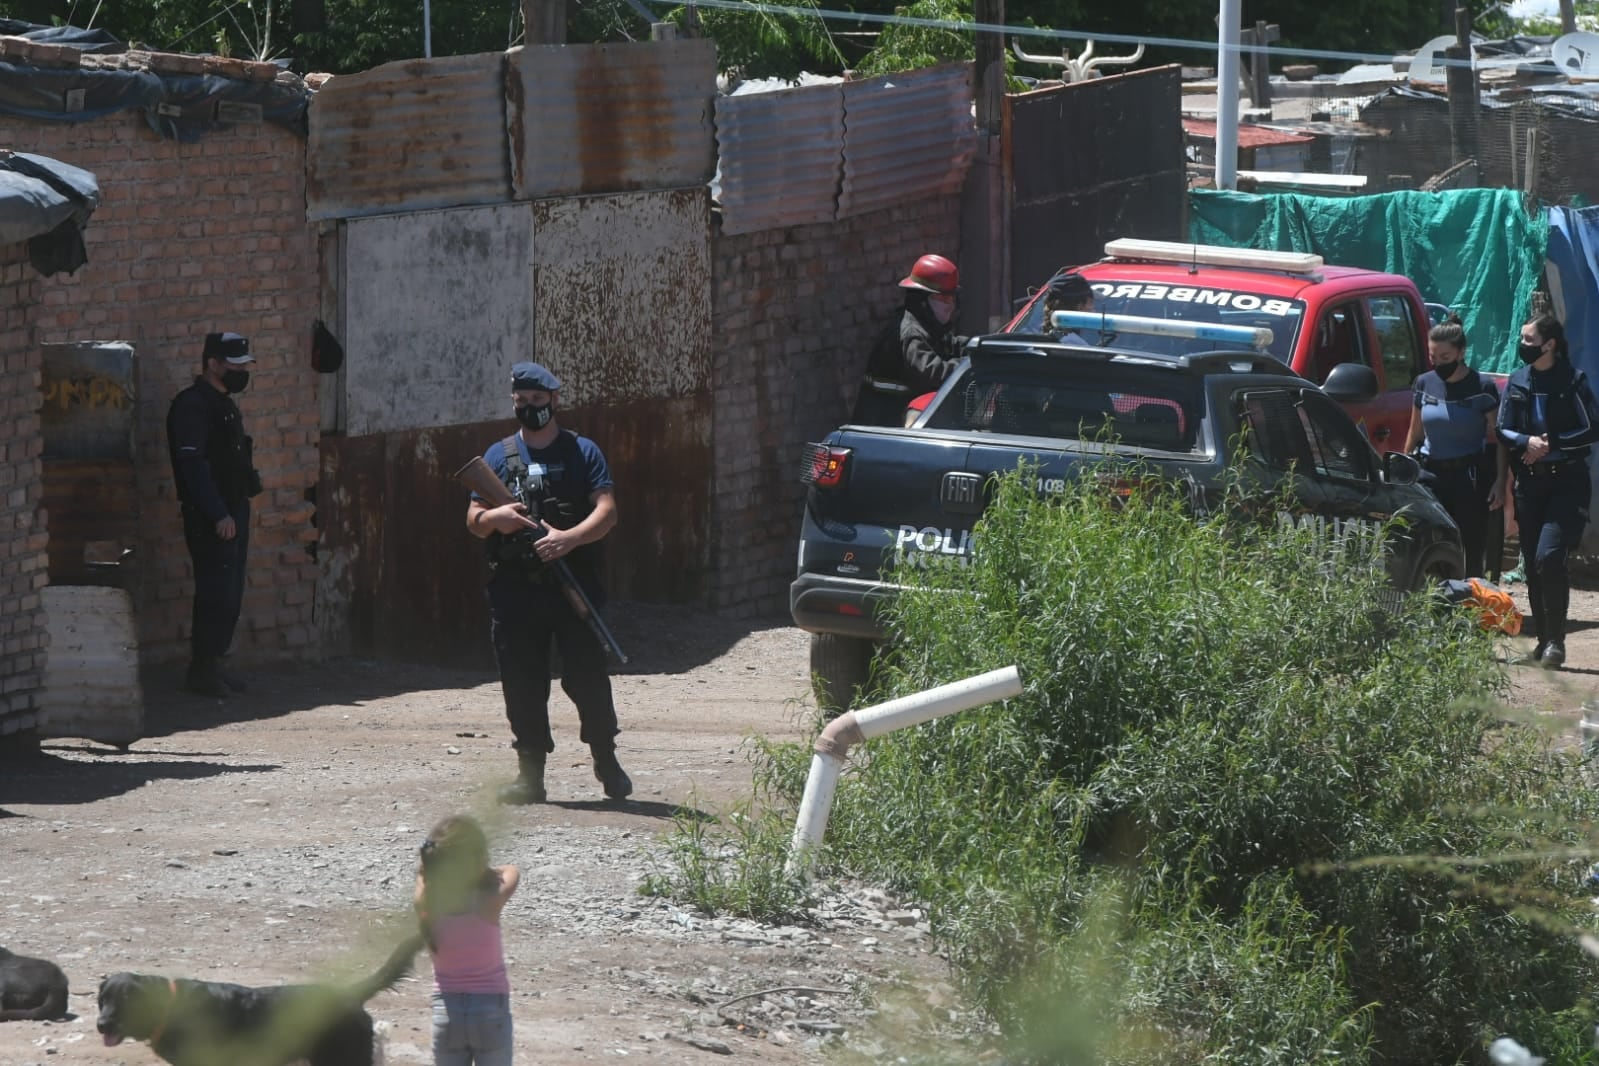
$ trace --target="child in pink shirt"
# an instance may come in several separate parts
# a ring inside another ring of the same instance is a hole
[[[433,995],[433,1042],[435,1066],[512,1066],[513,1029],[500,926],[500,912],[519,884],[519,870],[515,865],[489,866],[487,838],[475,819],[462,815],[445,818],[435,827],[421,846],[414,898],[422,933],[433,961],[435,984]]]

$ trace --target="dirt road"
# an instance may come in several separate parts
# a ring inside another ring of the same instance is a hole
[[[822,1062],[824,1044],[867,1060],[888,1060],[905,1039],[960,1039],[966,1029],[915,904],[844,889],[829,892],[812,921],[787,928],[708,918],[636,893],[675,814],[725,812],[749,795],[750,770],[741,746],[749,733],[795,737],[806,683],[806,637],[790,627],[755,628],[689,611],[631,606],[616,612],[617,634],[638,656],[616,679],[623,759],[637,786],[629,804],[607,803],[590,773],[570,703],[557,695],[549,805],[503,811],[492,806],[491,790],[515,771],[497,685],[490,676],[363,661],[256,673],[250,692],[224,705],[174,694],[175,674],[148,681],[148,736],[125,753],[78,741],[49,742],[40,759],[0,766],[0,946],[57,960],[70,975],[72,1020],[0,1024],[0,1064],[84,1063],[142,1066],[159,1061],[142,1043],[104,1049],[94,1030],[94,992],[100,976],[123,969],[263,985],[354,973],[377,958],[380,938],[405,922],[417,843],[442,814],[469,809],[490,820],[497,860],[519,863],[525,878],[504,919],[520,1063],[563,1064],[637,1057],[661,1064],[702,1063],[720,1056],[782,1064]],[[1556,674],[1518,667],[1512,702],[1573,734],[1581,703],[1599,688],[1599,592],[1576,594],[1569,669]],[[424,959],[417,975],[372,1001],[392,1063],[430,1063],[427,997],[431,974]]]
[[[520,864],[524,882],[504,915],[519,1063],[577,1063],[636,1056],[660,1063],[700,1063],[723,1052],[776,1063],[819,1061],[821,1044],[850,1041],[870,1055],[875,1038],[862,1031],[869,982],[938,984],[945,970],[929,953],[920,916],[870,894],[829,893],[816,922],[783,929],[709,918],[636,894],[658,837],[677,813],[724,813],[749,795],[750,771],[742,746],[750,733],[794,737],[806,684],[806,637],[790,627],[755,629],[689,611],[636,607],[617,612],[617,634],[637,657],[616,679],[623,758],[637,789],[628,804],[607,803],[591,773],[571,704],[557,695],[548,805],[495,809],[491,790],[515,774],[498,686],[492,677],[382,663],[347,663],[253,674],[250,692],[225,704],[174,694],[175,675],[148,683],[148,736],[125,752],[77,741],[48,742],[41,759],[0,765],[0,946],[58,961],[70,977],[72,1021],[0,1024],[0,1064],[157,1063],[142,1043],[104,1049],[95,1031],[94,992],[101,976],[121,969],[261,985],[349,974],[377,958],[382,931],[398,927],[409,904],[417,845],[438,817],[465,809],[490,820],[496,860]],[[432,975],[424,958],[415,976],[369,1005],[387,1031],[389,1063],[431,1063],[427,996]]]

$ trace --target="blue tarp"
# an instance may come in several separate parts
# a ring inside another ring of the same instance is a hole
[[[1550,227],[1546,273],[1556,313],[1565,327],[1572,361],[1592,379],[1599,382],[1599,207],[1578,208],[1552,207],[1548,211]]]
[[[27,242],[33,266],[47,276],[62,271],[72,273],[87,260],[81,233],[99,202],[98,182],[92,173],[46,157],[25,153],[0,153],[0,244]]]
[[[243,103],[260,108],[260,119],[306,134],[310,92],[302,85],[237,80],[213,75],[162,74],[146,70],[96,69],[56,69],[0,61],[0,112],[42,121],[82,123],[124,110],[141,110],[154,133],[183,142],[194,142],[212,129],[228,126],[241,119],[221,105]],[[87,31],[68,26],[46,27],[0,18],[0,31],[44,42],[69,45],[87,52],[125,53],[126,46],[100,31]]]

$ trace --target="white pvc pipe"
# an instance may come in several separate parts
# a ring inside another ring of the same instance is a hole
[[[1241,0],[1221,0],[1218,27],[1217,98],[1217,116],[1215,142],[1215,181],[1218,189],[1236,188],[1240,50]]]
[[[806,874],[813,855],[822,842],[839,780],[850,747],[873,737],[1020,694],[1022,685],[1018,668],[1013,665],[840,716],[826,727],[815,743],[813,759],[796,821],[787,867],[789,874]]]

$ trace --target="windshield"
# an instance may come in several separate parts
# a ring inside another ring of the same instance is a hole
[[[1123,446],[1188,454],[1200,450],[1198,427],[1203,403],[1197,379],[1190,375],[1139,367],[1086,365],[1074,359],[1057,374],[1048,371],[1023,375],[967,369],[930,415],[925,428],[964,430],[1072,440],[1116,440]]]
[[[1095,281],[1091,284],[1095,294],[1094,312],[1272,329],[1273,341],[1267,350],[1280,361],[1289,362],[1297,333],[1304,318],[1305,303],[1301,300],[1261,296],[1253,293],[1202,286],[1177,286],[1140,282]],[[1102,337],[1095,331],[1083,331],[1083,339],[1092,344],[1106,344],[1125,349],[1170,355],[1219,350],[1237,350],[1236,343],[1126,334]],[[1029,306],[1027,314],[1015,332],[1045,333],[1043,300],[1038,298]]]

